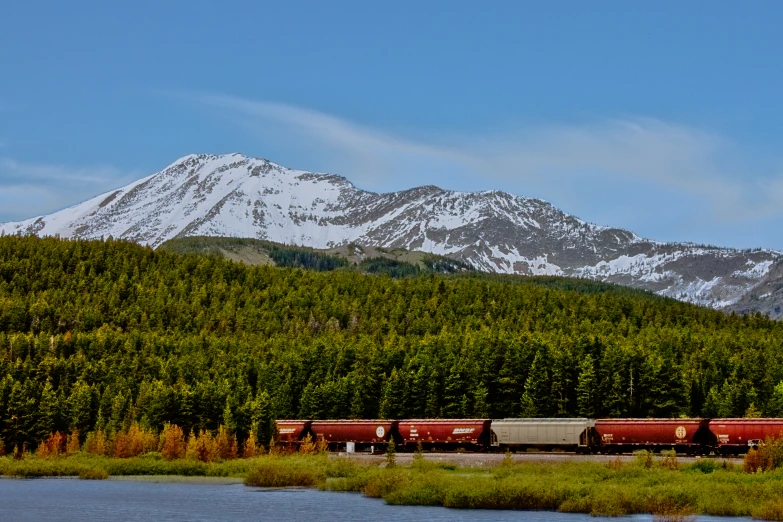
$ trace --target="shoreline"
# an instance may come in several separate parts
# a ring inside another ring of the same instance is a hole
[[[271,455],[209,463],[184,459],[167,461],[156,455],[119,459],[80,454],[46,459],[33,457],[17,460],[8,457],[0,458],[0,474],[10,478],[61,477],[136,482],[220,485],[244,485],[268,489],[299,487],[334,492],[352,492],[383,500],[390,505],[425,505],[451,508],[558,512],[610,516],[653,514],[663,520],[686,520],[696,515],[754,517],[763,520],[783,520],[783,470],[748,473],[735,463],[716,459],[699,459],[694,462],[681,462],[676,457],[649,454],[585,460],[541,460],[541,454],[493,455],[492,461],[469,459],[473,465],[465,465],[464,454],[351,455]]]

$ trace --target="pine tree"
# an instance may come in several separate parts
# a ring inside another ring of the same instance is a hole
[[[236,424],[229,399],[227,397],[222,417],[223,421],[222,425],[226,428],[228,432],[232,434],[236,432]]]
[[[553,409],[554,415],[558,417],[565,417],[569,416],[569,392],[571,391],[572,379],[568,362],[568,357],[570,357],[570,353],[564,353],[561,351],[557,356],[553,358],[551,373],[552,383],[552,399],[555,405]]]
[[[67,401],[70,417],[70,430],[77,430],[81,433],[87,433],[90,429],[92,425],[91,419],[92,417],[92,393],[90,387],[84,381],[80,381],[75,384]]]
[[[7,419],[5,431],[2,435],[2,439],[9,445],[23,447],[28,444],[35,441],[35,400],[28,386],[23,386],[19,381],[15,381],[9,395],[7,402]]]
[[[766,414],[771,417],[779,417],[783,416],[783,380],[774,387],[772,395],[768,403]]]
[[[503,364],[498,374],[497,383],[498,396],[496,399],[497,409],[502,417],[509,417],[518,415],[520,404],[520,398],[522,394],[522,388],[520,380],[522,373],[522,362],[517,347],[511,345],[506,351]]]
[[[551,383],[549,369],[551,362],[548,356],[548,350],[542,347],[537,351],[530,369],[529,375],[525,383],[524,392],[520,404],[520,409],[522,417],[546,417],[552,415],[554,402],[551,396]]]
[[[381,400],[379,407],[379,414],[382,419],[398,419],[404,417],[400,381],[399,375],[395,367],[384,385]]]
[[[426,406],[427,394],[427,374],[425,366],[421,365],[415,372],[412,368],[408,373],[405,384],[405,409],[408,417],[416,418],[423,417]]]
[[[480,383],[473,389],[473,415],[479,418],[489,418],[489,406],[488,399],[489,393],[487,387]]]
[[[611,386],[604,400],[604,410],[609,417],[617,418],[625,416],[628,406],[628,399],[626,395],[628,389],[624,381],[621,371],[614,371],[611,380]]]
[[[444,384],[442,414],[443,418],[458,418],[463,416],[462,410],[463,408],[463,400],[465,386],[464,379],[457,363],[453,363],[446,377]]]
[[[44,386],[38,406],[38,412],[36,416],[36,433],[38,440],[42,440],[51,434],[62,430],[60,404],[56,393],[51,383],[48,379]]]
[[[440,378],[436,369],[433,369],[430,375],[427,385],[427,390],[425,412],[425,418],[439,418],[441,415],[441,407],[439,391],[440,389]]]
[[[595,397],[597,383],[596,374],[593,360],[590,354],[586,354],[580,366],[580,372],[578,378],[576,393],[577,395],[577,404],[578,414],[584,417],[593,418],[596,414],[596,395]]]

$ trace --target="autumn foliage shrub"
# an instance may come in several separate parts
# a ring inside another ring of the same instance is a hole
[[[158,444],[158,436],[150,430],[142,428],[136,423],[133,423],[127,431],[121,430],[115,433],[112,438],[112,453],[114,457],[121,458],[128,458],[137,456],[157,450]]]
[[[174,424],[166,423],[160,435],[159,450],[165,460],[170,460],[168,461],[185,457],[187,448],[182,428]]]
[[[104,430],[100,429],[88,433],[84,445],[86,452],[92,455],[107,455],[109,447],[107,439]]]
[[[312,436],[308,433],[302,440],[299,446],[299,452],[305,454],[312,454],[316,452],[316,442],[314,442]]]
[[[58,457],[66,452],[67,437],[60,432],[56,432],[51,434],[42,442],[39,445],[36,453],[38,458],[45,458]]]
[[[758,453],[762,469],[766,471],[772,470],[783,467],[783,438],[768,438],[759,446]]]
[[[217,435],[213,436],[211,432],[207,430],[200,430],[197,435],[192,430],[188,439],[186,452],[186,456],[191,459],[203,462],[216,462],[222,460],[228,460],[237,458],[238,454],[238,447],[236,439],[232,434],[230,434],[225,426],[219,426]]]
[[[757,450],[750,448],[747,454],[745,455],[743,465],[743,470],[748,473],[754,473],[761,469],[762,470],[761,459]]]
[[[67,437],[66,448],[66,454],[70,455],[71,454],[77,453],[81,450],[80,443],[80,433],[78,429],[76,429]]]
[[[759,445],[758,449],[750,448],[745,456],[743,464],[743,471],[750,473],[754,473],[758,471],[769,471],[783,467],[783,438],[767,438],[764,442]]]
[[[204,462],[214,462],[219,459],[219,455],[216,444],[211,432],[204,430],[200,430],[198,434],[193,431],[189,434],[186,453],[187,458]]]
[[[218,433],[214,439],[214,443],[216,447],[215,450],[221,460],[228,460],[237,458],[238,454],[238,450],[236,438],[231,434],[225,426],[221,425],[218,430]]]
[[[252,458],[260,453],[256,437],[255,432],[251,430],[248,435],[247,439],[245,441],[243,446],[242,457],[245,458]]]

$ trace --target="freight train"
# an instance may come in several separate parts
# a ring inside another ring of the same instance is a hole
[[[677,419],[599,419],[577,418],[508,418],[495,420],[483,419],[415,419],[393,420],[277,420],[277,442],[288,447],[295,447],[304,440],[320,441],[333,451],[372,451],[382,449],[393,443],[400,451],[411,451],[420,447],[426,450],[508,451],[557,450],[581,453],[626,453],[642,449],[653,450],[671,449],[688,455],[737,455],[759,446],[769,437],[783,437],[783,418]]]

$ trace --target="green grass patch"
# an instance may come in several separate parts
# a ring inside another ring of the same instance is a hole
[[[361,463],[348,458],[323,455],[262,456],[207,464],[187,459],[167,461],[155,456],[120,459],[80,455],[48,459],[32,457],[17,461],[10,457],[0,458],[0,474],[19,477],[76,476],[86,479],[100,479],[123,475],[227,477],[242,478],[247,485],[266,487],[316,487],[324,490],[357,492],[398,505],[426,505],[465,509],[545,510],[615,516],[649,513],[661,520],[685,520],[696,514],[719,516],[750,516],[764,520],[783,520],[783,471],[745,473],[741,467],[705,459],[689,465],[668,466],[661,457],[638,459],[634,462],[560,462],[556,463],[504,462],[492,468],[461,468],[453,464],[418,459],[411,465],[386,468],[376,463]]]
[[[79,473],[79,478],[85,480],[103,480],[108,479],[109,475],[107,471],[103,468],[89,468],[84,470]]]

